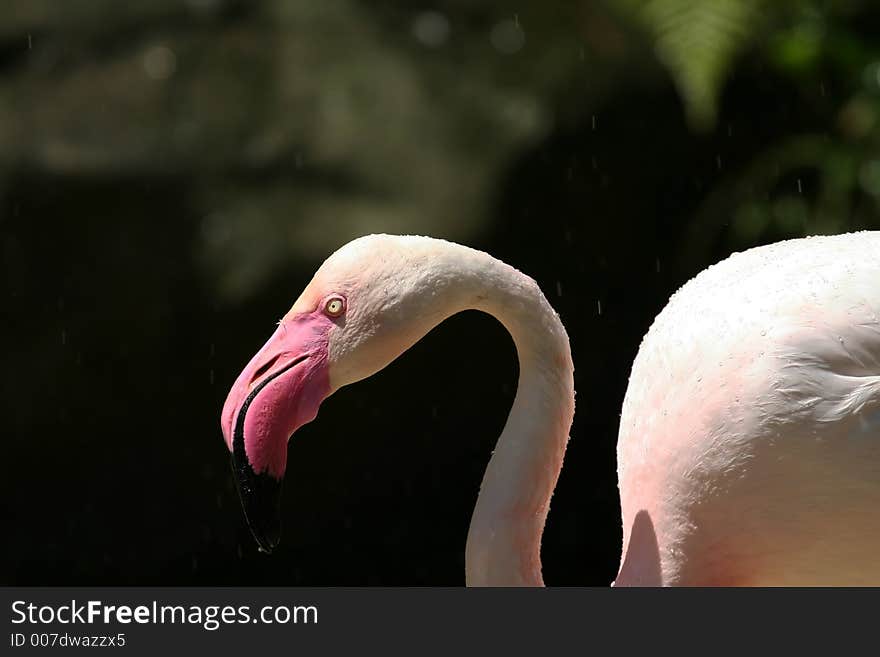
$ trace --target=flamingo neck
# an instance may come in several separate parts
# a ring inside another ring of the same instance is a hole
[[[574,409],[573,367],[568,337],[559,318],[534,281],[508,265],[486,256],[472,282],[479,289],[472,307],[495,316],[509,331],[515,343],[519,361],[519,377],[517,393],[506,423],[486,470],[471,521],[466,550],[466,581],[468,586],[542,586],[540,544],[551,497],[561,469]]]
[[[394,278],[387,275],[388,263],[369,259],[358,275],[372,281],[368,306],[382,308],[382,324],[372,324],[354,314],[348,318],[348,327],[329,348],[336,364],[330,387],[335,389],[366,377],[390,363],[448,317],[473,308],[495,316],[512,335],[519,359],[518,389],[505,426],[485,472],[470,525],[466,549],[466,583],[471,586],[502,585],[542,585],[540,543],[551,497],[561,468],[574,410],[573,368],[568,337],[559,318],[534,280],[485,253],[441,240],[415,236],[376,236],[362,248],[371,248],[385,240],[395,240]],[[347,358],[345,354],[361,354],[361,358]],[[346,340],[361,340],[350,345]]]

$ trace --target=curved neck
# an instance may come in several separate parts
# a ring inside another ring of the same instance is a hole
[[[550,500],[560,472],[574,411],[573,367],[568,337],[559,318],[534,281],[513,268],[483,253],[466,249],[467,256],[449,263],[456,271],[457,284],[450,286],[447,304],[448,314],[467,308],[481,310],[494,316],[508,329],[515,343],[519,361],[519,381],[514,403],[485,473],[471,521],[466,550],[466,581],[469,586],[542,586],[540,544]]]

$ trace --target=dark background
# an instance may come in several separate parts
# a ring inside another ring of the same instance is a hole
[[[464,584],[464,542],[479,482],[516,390],[516,359],[511,339],[493,319],[471,311],[446,322],[386,370],[331,397],[292,441],[285,487],[283,544],[271,557],[259,554],[243,520],[219,427],[220,407],[233,380],[327,255],[351,238],[371,232],[431,234],[482,248],[536,278],[568,327],[576,366],[577,413],[543,541],[544,577],[549,585],[607,585],[616,575],[621,539],[614,450],[619,410],[640,339],[671,293],[704,267],[737,250],[787,237],[877,227],[880,214],[880,31],[880,10],[872,2],[617,0],[602,2],[432,2],[329,0],[70,2],[3,0],[0,27],[0,220],[4,447],[2,584]]]

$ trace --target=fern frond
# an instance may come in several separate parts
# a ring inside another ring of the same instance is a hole
[[[718,97],[727,73],[740,49],[750,40],[760,19],[761,0],[618,0],[653,37],[657,56],[670,73],[684,102],[690,123],[696,129],[711,129],[716,117]]]

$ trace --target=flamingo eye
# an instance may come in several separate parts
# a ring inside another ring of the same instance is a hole
[[[345,310],[345,304],[343,299],[338,297],[334,297],[327,300],[324,307],[325,313],[331,317],[339,317]]]

